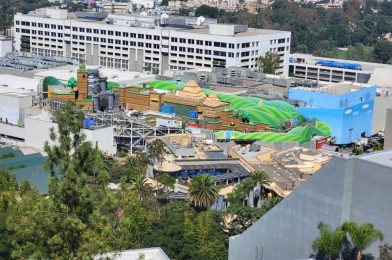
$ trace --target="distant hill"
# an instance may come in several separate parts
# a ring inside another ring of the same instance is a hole
[[[30,11],[34,10],[38,8],[49,6],[52,5],[46,0],[0,0],[0,31],[3,31],[11,26],[13,22],[13,17],[15,13],[20,12],[26,13]]]

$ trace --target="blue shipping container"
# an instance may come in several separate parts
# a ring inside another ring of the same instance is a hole
[[[189,113],[189,117],[192,118],[198,118],[198,112],[196,111],[192,111]]]
[[[86,129],[90,129],[91,127],[95,125],[95,123],[94,119],[88,118],[86,119],[84,119],[83,122],[83,127]]]
[[[172,105],[167,105],[163,104],[162,106],[161,104],[161,112],[164,113],[169,114],[173,114],[174,112],[174,106]]]

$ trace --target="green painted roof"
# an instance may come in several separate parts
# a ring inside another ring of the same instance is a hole
[[[59,95],[75,95],[75,93],[73,92],[67,92],[57,91],[53,91],[52,94]]]
[[[206,89],[202,91],[207,95],[215,93],[222,102],[230,103],[230,107],[223,111],[232,111],[240,117],[246,112],[251,123],[262,123],[270,126],[270,129],[283,129],[283,125],[288,121],[294,121],[298,126],[287,133],[266,132],[250,133],[244,133],[231,131],[231,139],[240,140],[259,140],[265,142],[297,141],[301,143],[309,141],[313,135],[327,136],[331,136],[331,130],[328,124],[316,120],[314,125],[305,122],[304,116],[297,112],[294,106],[286,102],[278,100],[269,101],[254,97],[244,97],[231,94],[221,93]],[[151,82],[150,86],[154,88],[172,91],[182,89],[186,84],[173,81],[165,81],[157,80]],[[221,131],[216,133],[217,139],[226,139],[226,131]]]

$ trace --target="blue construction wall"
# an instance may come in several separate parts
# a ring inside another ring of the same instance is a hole
[[[312,91],[305,89],[290,89],[288,95],[290,100],[300,100],[306,103],[306,106],[314,107],[327,108],[342,108],[351,106],[371,100],[374,100],[376,93],[376,87],[367,87],[355,91],[342,94],[323,93],[316,91]]]
[[[365,131],[367,135],[370,135],[372,130],[372,122],[374,106],[374,100],[376,89],[375,87],[370,87],[351,92],[341,95],[336,95],[297,89],[289,90],[289,99],[295,99],[305,101],[308,107],[299,107],[297,111],[307,118],[317,117],[316,118],[329,124],[332,131],[332,136],[336,138],[336,144],[348,144],[361,137],[361,133]],[[313,105],[311,107],[309,102]]]
[[[312,107],[316,106],[322,108],[339,108],[340,104],[340,97],[337,95],[330,94],[318,92],[313,92],[308,90],[298,89],[290,89],[288,95],[289,99],[292,100],[300,100],[304,102],[306,106]]]

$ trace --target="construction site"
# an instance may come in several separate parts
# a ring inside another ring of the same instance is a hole
[[[60,102],[71,101],[86,112],[86,118],[90,119],[89,127],[97,127],[101,125],[114,125],[116,129],[116,139],[121,140],[126,137],[130,137],[134,142],[138,142],[134,136],[127,136],[129,133],[128,126],[136,124],[143,124],[143,128],[151,129],[152,134],[156,135],[157,131],[152,129],[165,129],[164,132],[197,132],[203,130],[213,131],[217,140],[226,141],[224,140],[275,142],[293,142],[306,143],[316,136],[324,137],[331,135],[328,125],[315,119],[308,120],[296,111],[295,107],[283,101],[276,100],[270,101],[252,97],[244,97],[217,92],[206,88],[201,88],[197,82],[193,80],[187,82],[154,80],[146,81],[139,85],[124,85],[112,82],[108,82],[107,78],[100,75],[98,69],[87,69],[82,64],[77,71],[77,78],[70,78],[66,84],[54,78],[49,81],[44,79],[43,95],[47,96],[48,100]],[[129,120],[126,124],[120,123]]]

